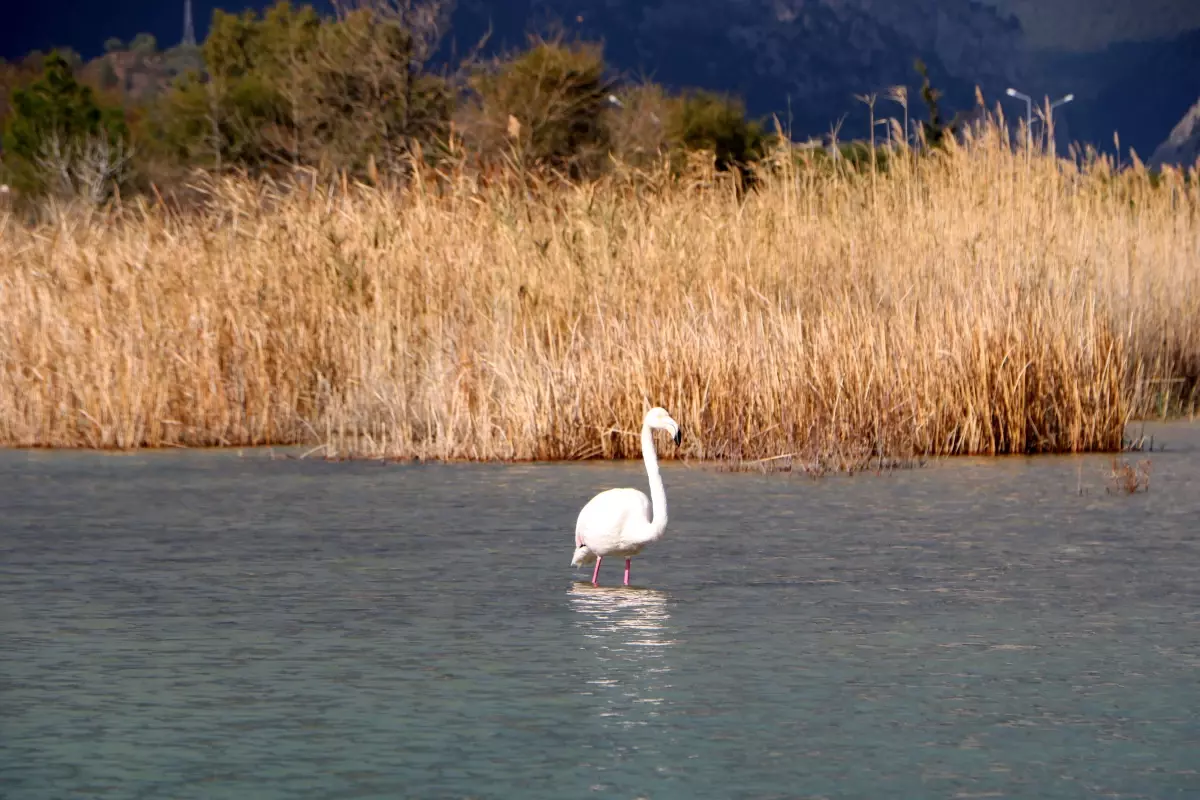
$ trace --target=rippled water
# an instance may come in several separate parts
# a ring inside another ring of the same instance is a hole
[[[751,476],[665,465],[671,522],[667,538],[633,561],[633,588],[621,588],[621,563],[605,564],[598,589],[570,567],[574,514],[595,491],[614,485],[645,485],[640,465],[398,466],[269,460],[264,455],[205,452],[136,455],[0,452],[0,796],[7,798],[564,798],[1200,797],[1200,424],[1157,428],[1150,492],[1130,496],[1105,493],[1110,457],[959,460],[876,477]]]

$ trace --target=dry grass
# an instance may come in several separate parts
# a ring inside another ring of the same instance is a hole
[[[1118,450],[1128,418],[1161,411],[1165,398],[1195,404],[1200,350],[1200,181],[1169,173],[1157,188],[1140,169],[1115,175],[1103,161],[1081,170],[1040,157],[1027,161],[988,132],[941,158],[893,161],[889,175],[855,176],[827,169],[786,168],[741,202],[730,189],[672,183],[663,176],[615,177],[599,184],[528,191],[453,174],[439,189],[400,193],[355,186],[285,193],[237,179],[213,181],[208,212],[184,217],[146,206],[101,214],[66,212],[32,229],[0,216],[0,444],[25,446],[122,448],[177,445],[324,444],[329,455],[491,459],[568,459],[634,456],[644,400],[668,407],[685,428],[682,455],[737,464],[765,458],[846,466],[926,454]]]

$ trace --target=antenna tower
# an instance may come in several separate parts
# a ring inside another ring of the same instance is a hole
[[[195,47],[196,43],[192,12],[192,4],[191,0],[184,0],[184,24],[182,45],[189,47]]]

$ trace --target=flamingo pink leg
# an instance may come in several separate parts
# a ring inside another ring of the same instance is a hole
[[[626,561],[624,579],[624,585],[628,586],[629,584],[631,564],[631,559],[627,557]]]
[[[597,582],[598,574],[602,560],[602,556],[597,556],[596,564],[593,575],[593,585],[598,585]]]

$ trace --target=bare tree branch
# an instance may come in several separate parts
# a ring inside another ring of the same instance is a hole
[[[43,139],[36,162],[43,175],[44,185],[58,196],[81,199],[93,205],[101,204],[109,195],[113,187],[128,179],[134,151],[121,139],[112,140],[104,136],[89,136],[83,139],[65,142],[56,132]]]

